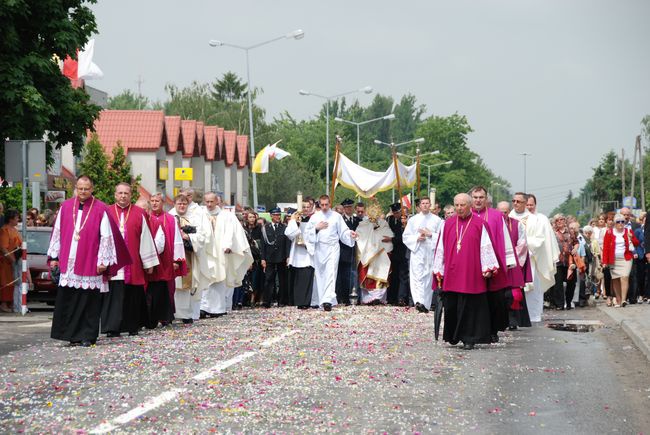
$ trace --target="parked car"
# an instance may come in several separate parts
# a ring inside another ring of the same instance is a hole
[[[43,302],[53,306],[56,298],[57,287],[52,281],[47,260],[47,250],[48,250],[52,227],[27,227],[27,253],[28,267],[33,281],[27,296],[28,302]]]

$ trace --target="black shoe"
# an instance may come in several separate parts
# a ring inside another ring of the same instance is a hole
[[[332,310],[332,304],[328,303],[324,303],[323,306],[324,311],[328,311],[328,312]]]
[[[465,350],[473,350],[475,346],[473,343],[464,343],[462,349]]]
[[[424,305],[420,303],[416,303],[416,305],[415,306],[418,311],[418,312],[423,313],[428,313],[429,311]]]
[[[79,346],[81,343],[81,341],[70,341],[69,344],[70,348],[71,347]]]
[[[400,300],[397,305],[401,307],[404,307],[408,305],[408,303],[404,300]]]
[[[451,340],[453,341],[449,341],[449,344],[453,346],[457,345],[460,342],[457,340]]]
[[[511,326],[510,326],[507,328],[511,331],[514,331],[518,329],[519,328],[515,325]]]
[[[271,308],[271,304],[265,304],[267,303],[261,305],[262,307],[267,309]]]
[[[80,342],[80,346],[83,347],[91,347],[92,344],[91,341],[87,340],[84,340]]]
[[[569,304],[566,308],[567,312],[569,310],[571,310],[574,308],[570,305]]]
[[[107,338],[116,338],[120,337],[120,333],[118,332],[108,332],[107,334]]]
[[[202,310],[200,312],[200,319],[206,319],[204,318],[208,317],[208,313],[206,311]]]
[[[182,319],[183,324],[193,324],[193,319],[189,318],[191,319]]]
[[[499,339],[498,334],[492,334],[490,337],[492,343],[498,343],[499,341]]]
[[[135,332],[129,332],[129,336],[138,336],[139,334],[139,332],[137,331],[133,331]]]

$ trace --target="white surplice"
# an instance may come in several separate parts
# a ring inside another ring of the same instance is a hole
[[[351,236],[351,231],[345,223],[341,215],[334,211],[330,210],[326,213],[319,211],[313,214],[308,223],[307,230],[315,242],[314,257],[315,280],[318,296],[318,305],[322,306],[323,304],[328,303],[335,307],[337,302],[335,289],[340,251],[339,241],[351,247],[355,247],[355,242]],[[328,222],[328,227],[320,230],[316,232],[316,225],[324,221]]]
[[[72,236],[66,272],[60,274],[59,285],[63,287],[68,287],[84,289],[100,289],[100,292],[104,293],[109,291],[108,282],[103,280],[103,275],[83,276],[74,274],[74,265],[77,253],[78,242]],[[97,261],[97,265],[109,266],[117,263],[117,256],[110,224],[106,212],[104,212],[100,224],[100,241]],[[61,234],[61,213],[58,213],[52,233],[48,250],[47,255],[52,258],[57,258],[60,252]],[[75,226],[75,232],[80,230],[85,212],[90,203],[87,201],[83,209],[78,211]]]
[[[189,208],[182,217],[188,220],[190,225],[196,227],[196,233],[188,234],[193,248],[191,253],[187,252],[186,255],[191,256],[192,268],[191,272],[192,276],[192,284],[190,289],[182,290],[182,277],[176,277],[176,290],[174,294],[175,311],[175,317],[179,319],[199,319],[200,315],[200,304],[203,288],[207,287],[206,280],[210,274],[210,270],[208,264],[207,253],[205,247],[210,241],[211,235],[210,224],[207,215],[204,210],[199,207],[194,207],[190,212]],[[174,216],[178,216],[175,209],[169,211]]]
[[[201,303],[201,310],[211,314],[223,314],[232,310],[232,300],[234,288],[240,286],[244,277],[253,261],[252,255],[245,231],[236,216],[233,212],[217,207],[213,210],[206,210],[211,224],[212,235],[211,242],[206,247],[210,269],[210,283],[203,292]],[[230,249],[230,253],[226,253],[226,249]]]
[[[140,239],[139,253],[143,268],[146,269],[159,265],[158,252],[152,236],[147,222],[143,214],[141,223],[142,229]],[[120,213],[120,232],[124,238],[126,230],[125,213]],[[124,270],[123,266],[111,280],[115,281],[120,280],[125,280]],[[164,234],[163,236],[163,249],[164,247]]]
[[[432,284],[432,279],[434,252],[438,238],[442,221],[439,217],[431,213],[419,213],[409,219],[403,233],[403,241],[405,245],[410,251],[410,258],[409,267],[411,295],[414,303],[421,303],[425,308],[430,309],[433,295]],[[423,240],[418,240],[420,233],[419,229],[425,229],[431,232],[431,236],[427,237]]]
[[[526,240],[530,256],[531,270],[533,274],[533,283],[526,286],[526,301],[531,322],[540,322],[543,310],[543,301],[544,293],[555,284],[556,262],[559,256],[559,248],[556,237],[547,217],[540,213],[532,214],[527,210],[522,213],[518,213],[512,210],[509,215],[519,220],[524,225],[526,233]]]
[[[363,267],[367,267],[367,273],[366,277],[376,281],[376,287],[372,289],[365,288],[361,282],[361,302],[365,304],[378,300],[383,303],[387,303],[387,293],[391,262],[389,255],[393,248],[393,242],[383,242],[383,237],[388,237],[392,239],[394,235],[388,224],[384,219],[380,219],[376,224],[369,220],[364,220],[359,223],[356,231],[358,235],[357,244],[357,252],[359,261]]]

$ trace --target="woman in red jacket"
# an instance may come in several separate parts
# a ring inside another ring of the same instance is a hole
[[[627,304],[628,282],[630,273],[632,266],[632,260],[637,257],[634,246],[635,237],[631,231],[625,228],[626,220],[621,214],[616,214],[614,218],[614,228],[607,230],[604,237],[602,256],[602,263],[604,267],[609,267],[612,280],[612,285],[616,299],[615,307],[625,306]]]

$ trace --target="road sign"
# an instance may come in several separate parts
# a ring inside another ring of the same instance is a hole
[[[193,169],[191,168],[175,168],[174,177],[176,181],[192,181],[193,179]]]
[[[625,207],[632,208],[636,208],[637,204],[637,199],[634,197],[626,196],[628,197],[624,197],[622,203],[624,208]]]
[[[46,184],[47,180],[46,155],[45,141],[39,140],[29,140],[27,147],[27,176],[30,182],[38,182]],[[5,180],[15,182],[23,182],[23,177],[22,170],[23,166],[22,161],[22,140],[9,140],[5,142]]]

